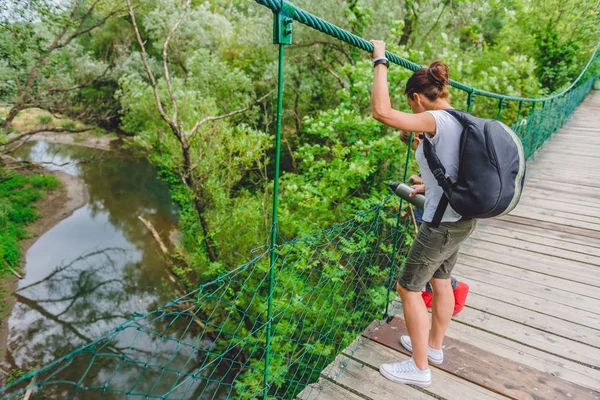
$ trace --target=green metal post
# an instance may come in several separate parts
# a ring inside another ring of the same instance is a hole
[[[389,278],[387,286],[387,296],[386,307],[383,315],[383,319],[387,321],[389,318],[389,307],[390,299],[391,287],[393,283],[393,279],[396,255],[397,246],[398,242],[398,238],[400,231],[400,226],[403,202],[402,197],[400,200],[397,221],[396,229],[394,233],[394,242],[390,265],[390,271]],[[410,159],[410,155],[414,138],[414,132],[411,133],[407,150],[403,180],[404,184],[407,180],[408,168]]]
[[[522,111],[523,101],[519,101],[518,110],[518,112],[516,117],[516,121],[518,124],[520,116]]]
[[[545,121],[544,116],[546,109],[546,101],[542,101],[542,106],[540,112],[540,128],[538,131],[540,135],[538,135],[536,135],[536,148],[539,147],[539,136],[543,138],[545,137],[545,129],[546,125]]]
[[[279,45],[278,72],[277,103],[276,116],[276,135],[274,189],[273,194],[273,208],[270,247],[269,293],[268,300],[267,328],[265,350],[265,362],[263,395],[263,399],[266,400],[268,395],[269,381],[270,348],[272,332],[273,298],[276,255],[277,229],[278,217],[278,204],[280,165],[281,135],[282,124],[284,65],[284,48],[285,44],[291,44],[291,40],[292,28],[291,24],[293,20],[286,16],[286,8],[284,7],[279,13],[275,14],[274,25],[274,43]]]
[[[468,92],[467,103],[467,112],[469,112],[471,111],[471,107],[473,103],[473,92],[471,91]]]
[[[533,101],[531,112],[528,119],[527,124],[527,133],[530,137],[529,138],[529,149],[527,153],[528,155],[529,156],[533,154],[534,140],[534,132],[532,132],[532,124],[534,120],[535,116],[535,111],[537,103]]]
[[[504,98],[501,98],[499,101],[498,107],[498,111],[497,115],[496,120],[500,120],[501,118],[501,114],[503,107],[504,102]]]

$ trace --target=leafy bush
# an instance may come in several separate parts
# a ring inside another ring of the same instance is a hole
[[[70,130],[76,129],[75,128],[75,124],[73,121],[69,120],[61,120],[60,122],[60,126],[65,129]]]
[[[22,175],[4,170],[0,170],[0,277],[9,272],[8,266],[15,270],[19,269],[21,260],[20,241],[28,236],[26,225],[37,220],[39,216],[34,203],[48,192],[58,187],[59,182],[54,176],[38,174]]]
[[[48,124],[52,122],[52,116],[47,114],[44,114],[39,116],[39,123],[43,125],[44,125]]]

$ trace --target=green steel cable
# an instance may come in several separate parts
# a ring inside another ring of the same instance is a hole
[[[339,27],[309,13],[287,1],[259,0],[254,0],[259,4],[266,6],[275,12],[281,10],[284,5],[290,14],[290,17],[303,24],[354,46],[368,52],[373,52],[373,46],[370,42]],[[509,96],[474,88],[462,83],[450,80],[451,86],[467,92],[492,98],[514,101],[533,102],[544,102],[559,97],[573,89],[585,75],[595,58],[600,46],[600,41],[595,48],[586,65],[579,76],[569,87],[558,93],[542,98],[530,98],[515,96]],[[410,70],[415,71],[423,67],[386,50],[386,57],[392,62]]]

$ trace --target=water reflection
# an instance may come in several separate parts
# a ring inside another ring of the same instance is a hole
[[[170,285],[165,264],[152,237],[137,217],[141,215],[152,223],[164,238],[176,224],[176,212],[166,187],[156,177],[155,171],[147,162],[124,155],[105,153],[91,149],[36,141],[20,149],[20,158],[43,163],[50,169],[56,169],[82,177],[90,193],[90,202],[61,222],[35,242],[26,255],[26,275],[15,294],[17,302],[8,321],[9,329],[8,347],[3,361],[5,368],[28,370],[41,366],[69,353],[73,349],[101,337],[105,332],[129,318],[135,312],[145,313],[169,301],[175,294]],[[124,392],[143,387],[154,394],[168,390],[176,379],[175,375],[167,377],[164,370],[144,371],[140,380],[140,369],[134,366],[120,367],[120,358],[106,357],[91,363],[89,357],[79,356],[60,369],[60,379],[78,382],[89,365],[93,365],[85,375],[91,385],[111,381],[110,386],[122,387]],[[142,359],[150,359],[155,364],[165,359],[171,368],[192,371],[199,362],[196,352],[173,343],[163,343],[161,336],[140,334],[138,330],[125,330],[103,344],[102,352],[124,357],[136,354]],[[180,331],[174,336],[194,342],[194,326],[183,317],[174,325],[170,324],[170,331]],[[43,398],[61,398],[73,388],[68,385],[63,393],[57,386]],[[189,394],[201,389],[199,382],[183,387]],[[70,398],[99,398],[88,391]],[[165,321],[157,319],[152,329],[159,332]],[[122,394],[105,394],[101,398],[123,398]]]

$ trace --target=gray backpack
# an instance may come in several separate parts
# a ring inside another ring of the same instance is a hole
[[[432,221],[432,226],[438,226],[448,205],[465,218],[489,218],[506,214],[515,208],[519,200],[523,186],[526,167],[522,143],[514,131],[500,121],[478,118],[460,110],[448,109],[446,111],[456,119],[463,127],[460,143],[458,175],[456,181],[446,176],[446,171],[439,159],[428,137],[424,137],[423,150],[430,169],[444,193],[439,203]]]

